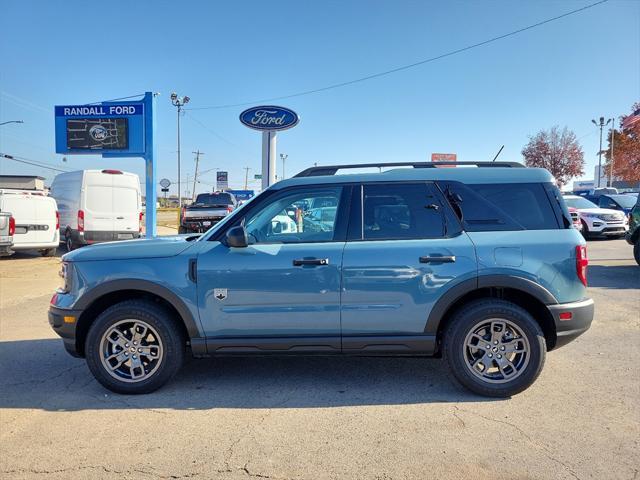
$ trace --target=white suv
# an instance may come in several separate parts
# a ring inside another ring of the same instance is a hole
[[[575,208],[578,212],[583,225],[582,233],[585,237],[596,236],[614,236],[621,237],[625,235],[628,230],[628,220],[624,213],[618,210],[601,208],[585,198],[575,195],[565,195],[564,200],[568,207]]]

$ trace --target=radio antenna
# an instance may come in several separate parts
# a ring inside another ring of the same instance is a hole
[[[493,159],[492,162],[496,162],[495,161],[502,151],[504,147],[504,146],[503,144]]]

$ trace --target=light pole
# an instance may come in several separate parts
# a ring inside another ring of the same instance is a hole
[[[10,120],[12,121],[7,121],[0,123],[0,126],[12,123],[22,124],[25,123],[21,120]]]
[[[286,177],[285,176],[285,162],[289,155],[281,153],[280,156],[280,157],[282,161],[282,179],[283,181]]]
[[[188,103],[190,99],[188,96],[180,97],[174,92],[173,92],[170,97],[172,104],[177,107],[177,151],[178,173],[178,198],[179,208],[183,207],[182,206],[181,177],[181,164],[180,141],[180,118],[182,107]]]
[[[602,115],[599,119],[599,123],[592,119],[593,124],[600,128],[600,146],[598,154],[599,159],[598,164],[598,178],[597,187],[600,188],[601,171],[601,167],[602,145],[602,135],[604,126],[608,125],[612,121],[609,118],[606,123],[604,118]]]

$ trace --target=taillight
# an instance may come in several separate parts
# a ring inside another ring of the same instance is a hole
[[[185,217],[186,213],[186,207],[182,207],[180,211],[180,223],[182,223]]]
[[[60,226],[60,220],[59,213],[60,212],[56,211],[56,230],[59,230]]]
[[[139,214],[139,233],[142,233],[143,225],[143,214],[141,211]]]
[[[234,206],[230,205],[228,206],[227,207],[227,212],[229,213],[233,212],[233,207]]]
[[[14,217],[10,216],[9,219],[9,236],[13,236],[15,233],[15,221]]]
[[[587,287],[587,268],[588,264],[587,249],[585,245],[577,245],[576,248],[576,267],[577,275],[581,282]]]
[[[78,210],[77,217],[77,229],[80,233],[84,231],[84,214],[83,210]]]

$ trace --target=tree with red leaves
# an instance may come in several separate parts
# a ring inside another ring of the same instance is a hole
[[[635,114],[633,113],[628,116],[624,116],[620,118],[620,130],[613,129],[614,134],[613,143],[613,177],[632,183],[640,182],[640,121],[636,121],[627,126],[622,128],[623,123]],[[606,153],[606,171],[608,175],[612,166],[611,159],[611,131],[608,136],[609,147]],[[632,112],[637,112],[640,108],[640,102],[636,102],[632,108]]]
[[[538,167],[547,169],[555,178],[559,186],[566,184],[573,177],[581,176],[584,172],[584,154],[574,132],[565,127],[561,129],[557,125],[547,131],[543,130],[537,133],[522,150],[522,154],[528,167]]]

